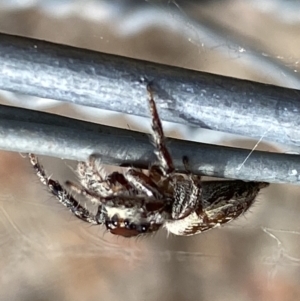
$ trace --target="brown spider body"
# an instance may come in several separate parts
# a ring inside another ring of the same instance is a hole
[[[112,234],[128,237],[155,232],[164,225],[169,232],[178,235],[194,235],[229,222],[244,213],[253,203],[260,189],[266,187],[269,183],[259,182],[227,181],[212,181],[202,182],[201,177],[190,172],[187,158],[182,158],[187,174],[185,175],[176,173],[171,156],[165,145],[162,125],[150,89],[149,92],[149,102],[152,121],[153,138],[159,163],[150,167],[147,173],[130,167],[125,173],[114,172],[107,176],[96,156],[90,156],[87,162],[80,162],[77,167],[77,171],[81,185],[66,181],[66,185],[75,192],[84,196],[99,207],[94,215],[81,205],[56,181],[49,178],[34,154],[29,154],[30,160],[38,176],[43,184],[47,185],[49,189],[63,205],[67,207],[81,220],[94,224],[104,224]]]

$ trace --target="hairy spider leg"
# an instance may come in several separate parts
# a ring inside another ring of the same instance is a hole
[[[97,204],[98,205],[103,203],[101,195],[98,194],[98,192],[93,191],[86,188],[82,186],[77,184],[70,181],[66,181],[65,184],[70,189],[74,192],[79,195],[81,195],[89,199],[93,204]]]
[[[193,175],[190,170],[187,157],[183,157],[183,163],[190,179],[190,181],[184,180],[179,180],[175,176],[172,181],[174,186],[174,204],[172,208],[172,218],[176,220],[185,218],[195,210],[201,202],[201,176]],[[149,103],[152,122],[153,138],[156,148],[155,154],[156,154],[159,161],[158,166],[153,166],[150,169],[150,176],[155,174],[157,167],[162,171],[163,175],[167,177],[173,174],[175,170],[171,156],[165,144],[165,139],[162,126],[156,106],[153,96],[153,92],[148,84],[147,89],[149,97]],[[192,191],[189,193],[186,191]]]
[[[99,203],[97,204],[103,205],[107,207],[115,207],[117,208],[122,206],[130,208],[133,205],[138,207],[149,206],[153,203],[157,209],[161,209],[165,205],[165,201],[152,196],[138,195],[127,195],[123,194],[119,195],[113,195],[109,197],[102,197],[98,194],[96,192],[90,191],[81,186],[74,183],[70,181],[66,181],[66,185],[72,190],[76,193],[81,195],[89,199],[94,203]]]
[[[200,175],[192,174],[188,160],[188,159],[185,155],[182,160],[185,168],[188,174],[189,178],[193,185],[192,184],[191,197],[191,203],[193,204],[194,208],[198,208],[198,211],[201,202],[197,202],[198,199],[199,201],[202,193],[202,184],[201,186],[202,181],[202,177]],[[196,205],[197,203],[197,207]]]
[[[175,181],[174,188],[175,193],[174,198],[174,202],[172,210],[172,218],[176,220],[185,218],[190,215],[196,208],[199,213],[202,211],[201,204],[202,189],[201,180],[201,176],[196,175],[191,172],[189,164],[187,157],[183,157],[183,164],[187,172],[188,177],[190,181],[184,180]],[[187,194],[187,190],[189,193]]]
[[[162,193],[159,191],[159,187],[156,184],[151,178],[151,174],[148,176],[141,171],[133,168],[131,168],[126,171],[125,175],[126,179],[130,182],[130,185],[140,193],[148,196],[149,197],[155,197],[159,199],[163,198],[162,197]]]
[[[101,215],[100,216],[99,211],[96,216],[90,213],[87,209],[80,205],[78,201],[73,198],[61,185],[59,182],[52,179],[46,174],[44,168],[39,162],[36,156],[30,153],[29,156],[30,161],[38,177],[43,184],[48,187],[49,191],[58,199],[58,201],[66,207],[79,219],[92,224],[102,224],[103,220],[100,219]]]
[[[156,148],[155,153],[157,157],[159,162],[158,166],[159,166],[164,176],[170,176],[175,170],[173,162],[170,154],[165,144],[165,139],[163,130],[162,126],[157,110],[155,102],[153,96],[153,92],[151,89],[150,85],[147,86],[149,104],[151,117],[152,121],[152,134],[154,143]]]

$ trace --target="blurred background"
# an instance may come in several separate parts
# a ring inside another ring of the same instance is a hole
[[[0,151],[0,300],[144,300],[295,300],[300,298],[300,256],[299,187],[288,185],[272,185],[261,192],[255,205],[242,217],[223,228],[217,229],[192,237],[176,237],[163,230],[153,236],[127,239],[106,233],[102,227],[91,227],[75,218],[52,197],[37,179],[28,161],[22,154]],[[92,0],[0,0],[0,32],[25,36],[110,53],[224,75],[300,89],[299,67],[300,47],[300,1],[264,0],[167,1],[123,0],[116,1]],[[0,91],[0,103],[31,108],[104,124],[150,132],[149,120],[106,111],[74,106],[51,100],[41,99]],[[164,123],[166,134],[173,137],[252,149],[258,141],[230,135],[168,123]],[[77,163],[42,157],[42,163],[53,178],[58,180],[75,179],[74,169]],[[299,153],[299,149],[278,145],[262,140],[257,149],[282,152]]]

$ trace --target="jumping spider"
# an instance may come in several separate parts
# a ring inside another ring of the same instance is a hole
[[[148,88],[150,113],[152,122],[152,136],[156,148],[155,152],[159,164],[154,164],[148,169],[147,173],[134,168],[127,169],[124,173],[114,172],[108,175],[104,171],[96,157],[91,155],[86,162],[78,162],[77,171],[81,185],[67,181],[66,185],[74,192],[83,196],[97,205],[97,213],[93,214],[79,203],[60,183],[48,177],[45,171],[34,154],[29,154],[30,161],[34,168],[40,180],[62,204],[71,210],[75,216],[86,222],[97,225],[105,224],[106,228],[113,234],[129,237],[157,231],[161,226],[165,226],[169,232],[178,235],[194,235],[232,221],[249,209],[261,188],[267,187],[269,183],[259,182],[229,181],[212,181],[202,182],[201,177],[190,172],[187,158],[183,158],[183,162],[186,169],[186,175],[176,173],[171,156],[165,144],[165,139],[162,126],[150,88]]]

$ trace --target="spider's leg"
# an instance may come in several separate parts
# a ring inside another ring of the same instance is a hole
[[[202,211],[202,201],[201,199],[202,193],[201,176],[195,175],[191,173],[187,157],[183,157],[183,163],[187,172],[188,172],[189,181],[185,180],[175,182],[174,187],[174,202],[172,210],[172,215],[173,219],[181,219],[186,217],[191,214],[196,208],[199,215]]]
[[[149,197],[154,197],[160,199],[161,199],[162,195],[159,191],[159,189],[157,185],[153,182],[150,176],[148,176],[141,171],[136,169],[131,168],[129,169],[128,169],[124,175],[126,179],[131,186],[140,193]]]
[[[91,202],[106,206],[107,207],[120,207],[124,206],[125,207],[129,206],[130,207],[134,206],[141,207],[146,205],[152,203],[161,208],[164,204],[164,201],[153,196],[137,195],[130,195],[126,194],[115,196],[101,198],[96,192],[90,191],[79,185],[69,181],[66,181],[66,185],[74,192],[88,198]]]
[[[100,215],[99,213],[95,216],[88,211],[87,209],[80,205],[78,201],[73,198],[61,185],[59,182],[52,179],[47,175],[43,167],[39,162],[37,157],[33,154],[29,154],[29,158],[32,165],[38,177],[43,184],[48,187],[49,191],[59,200],[59,202],[69,209],[76,217],[86,222],[93,224],[102,224],[104,221],[99,219]]]
[[[94,204],[100,205],[111,206],[117,206],[120,199],[122,204],[120,205],[123,205],[123,200],[127,199],[125,194],[117,196],[118,195],[103,196],[99,195],[98,192],[93,191],[86,188],[70,181],[66,181],[65,184],[67,186],[74,192],[87,198]],[[131,195],[129,198],[133,198]]]
[[[77,184],[70,181],[66,181],[65,184],[68,188],[69,188],[74,192],[79,195],[81,195],[89,199],[93,204],[97,204],[98,205],[103,203],[101,197],[98,193],[88,189],[82,186]]]
[[[149,103],[150,111],[152,122],[153,138],[156,149],[155,153],[157,157],[159,162],[159,166],[164,176],[167,176],[174,172],[175,169],[173,163],[171,156],[165,144],[165,139],[163,130],[162,126],[157,110],[152,91],[150,86],[148,84],[147,88],[149,96]]]
[[[192,173],[190,167],[188,159],[188,157],[184,156],[182,159],[183,164],[186,171],[188,175],[190,180],[196,184],[197,183],[201,181],[201,177],[200,175],[196,175]]]
[[[97,164],[97,160],[96,156],[91,155],[87,162],[79,162],[77,166],[77,173],[79,177],[81,185],[90,191],[96,192],[100,197],[105,197],[115,195],[121,193],[130,188],[130,186],[122,174],[118,172],[114,172],[111,174],[107,175],[105,171],[100,164]]]

